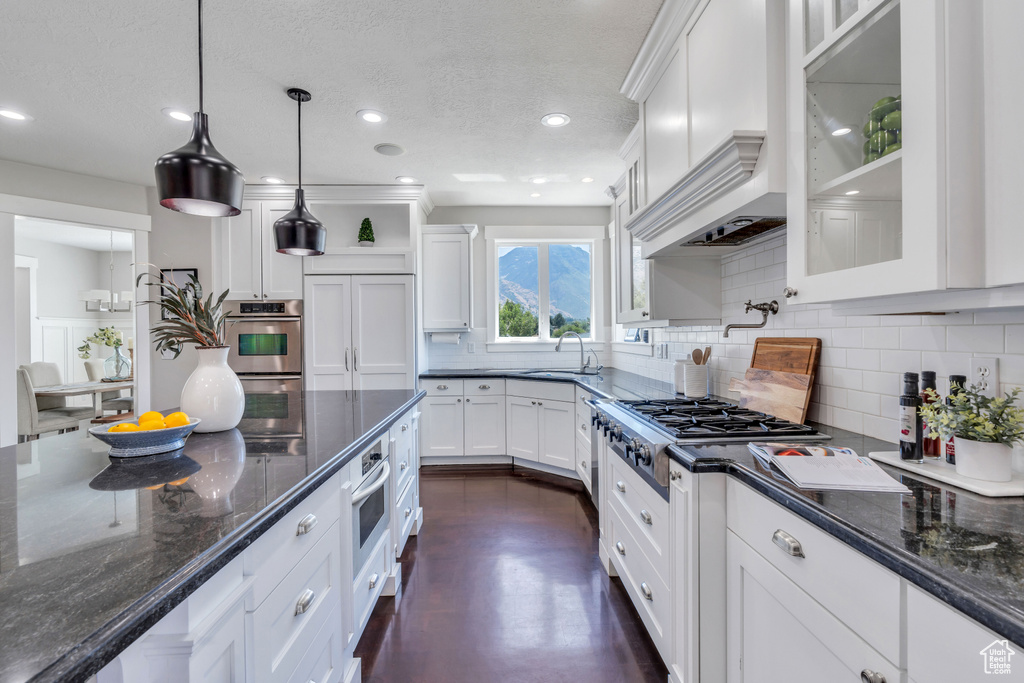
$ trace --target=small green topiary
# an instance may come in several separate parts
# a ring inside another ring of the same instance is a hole
[[[358,235],[358,242],[375,242],[371,220],[368,217],[363,219]]]

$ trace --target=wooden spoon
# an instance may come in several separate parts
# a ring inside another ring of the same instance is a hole
[[[695,365],[700,365],[702,360],[702,352],[698,349],[693,349],[691,356],[693,361]]]
[[[702,364],[706,365],[709,361],[711,354],[711,346],[706,346],[703,352],[701,365]]]

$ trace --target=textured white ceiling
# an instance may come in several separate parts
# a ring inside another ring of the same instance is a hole
[[[133,234],[127,231],[109,230],[28,217],[15,216],[15,238],[25,238],[64,245],[101,252],[113,251],[130,253],[133,249]]]
[[[411,175],[426,185],[436,205],[508,204],[599,205],[611,203],[603,192],[624,170],[616,151],[636,121],[637,107],[617,91],[663,0],[239,0],[205,0],[206,107],[214,143],[255,184],[268,174],[296,182],[295,105],[283,92],[290,85],[311,90],[314,100],[303,107],[305,183],[393,183],[396,176]],[[198,108],[195,0],[153,2],[38,0],[5,0],[0,31],[0,104],[29,113],[35,120],[24,124],[0,118],[0,158],[152,186],[154,159],[187,141],[190,124],[173,121],[160,112],[165,107]],[[540,117],[549,112],[569,113],[572,123],[556,130],[540,125]],[[378,108],[390,117],[381,125],[357,120],[356,110]],[[507,182],[460,182],[452,174],[498,174]],[[397,143],[408,153],[386,158],[372,150],[380,142]],[[565,178],[539,187],[527,181],[539,175]]]

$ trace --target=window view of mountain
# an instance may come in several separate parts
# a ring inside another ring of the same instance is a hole
[[[550,244],[548,248],[548,273],[550,306],[550,336],[554,337],[571,330],[585,335],[589,333],[591,310],[591,254],[589,245]],[[535,336],[539,311],[539,251],[537,246],[502,247],[499,253],[499,336]]]

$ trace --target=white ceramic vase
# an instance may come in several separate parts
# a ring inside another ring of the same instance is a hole
[[[229,346],[222,347],[197,347],[199,358],[198,366],[190,376],[183,389],[180,401],[181,410],[185,412],[191,417],[197,417],[202,420],[195,432],[217,432],[235,428],[241,420],[245,405],[245,400],[242,385],[236,374],[227,364]]]
[[[358,241],[358,246],[365,247],[371,247],[375,244],[374,243],[373,241]]]
[[[1001,482],[1011,481],[1012,475],[1012,448],[1004,444],[989,442],[980,442],[954,436],[954,440],[956,459],[956,472],[963,476],[986,481]]]

